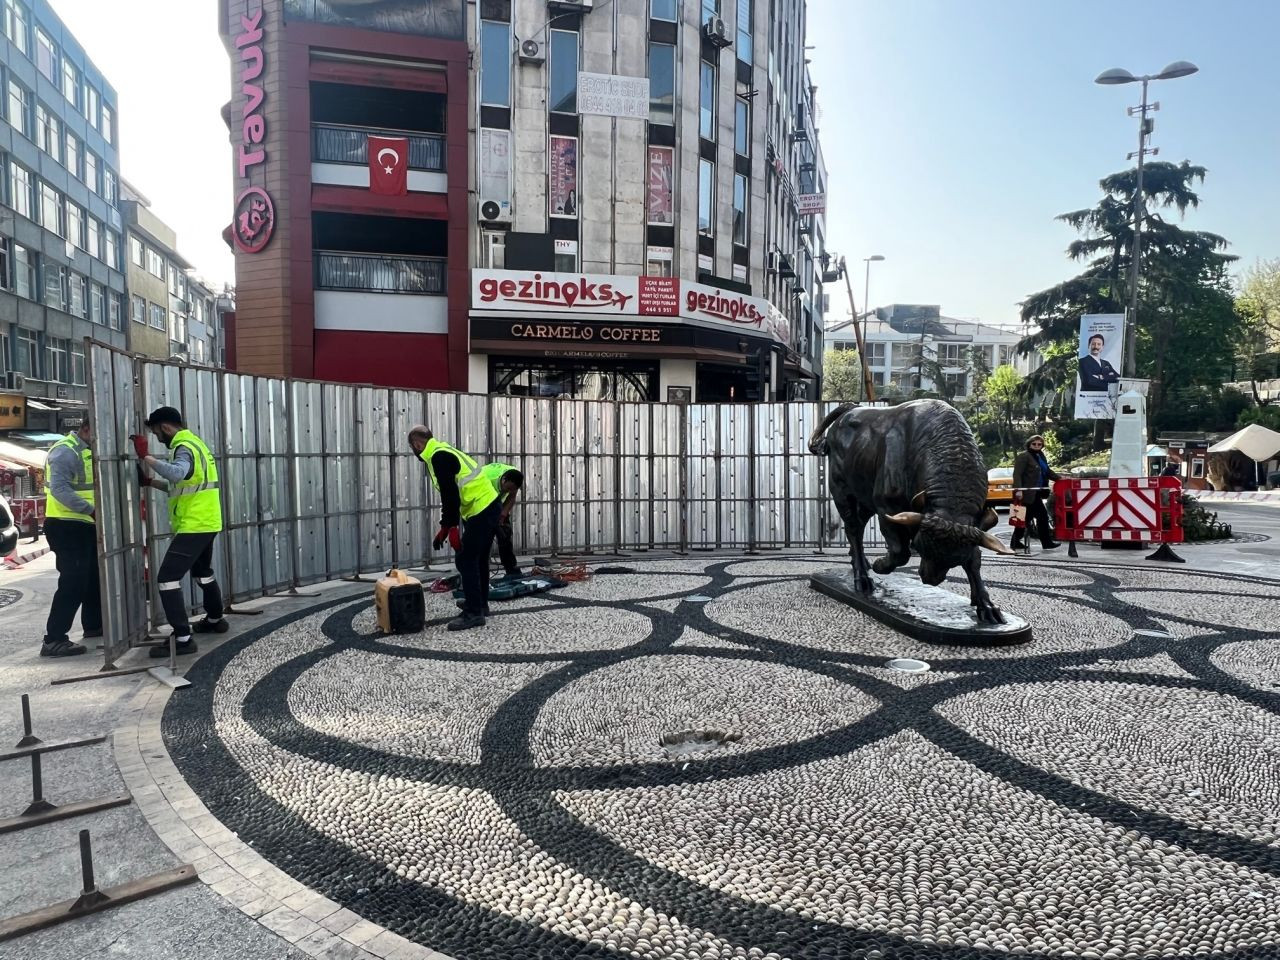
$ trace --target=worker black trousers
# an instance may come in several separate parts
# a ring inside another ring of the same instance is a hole
[[[500,524],[501,510],[501,500],[497,500],[479,513],[465,520],[460,549],[456,559],[456,565],[461,578],[463,593],[463,613],[471,615],[483,615],[484,608],[488,606],[489,582],[489,558],[491,549]]]
[[[59,578],[47,621],[44,643],[51,644],[69,640],[68,633],[79,610],[81,626],[86,633],[99,633],[102,629],[102,618],[95,523],[56,518],[45,520],[44,531],[48,544],[55,556]]]
[[[505,518],[501,518],[497,528],[497,542],[499,557],[506,574],[510,575],[518,572],[519,568],[514,549],[514,533],[509,515]]]
[[[213,548],[217,533],[180,533],[174,535],[161,564],[157,577],[159,591],[167,621],[173,629],[175,637],[190,637],[191,632],[182,580],[189,571],[202,591],[204,612],[210,620],[219,620],[223,615],[223,599],[212,569]]]

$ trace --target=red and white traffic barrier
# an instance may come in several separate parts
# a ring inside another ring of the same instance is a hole
[[[1070,478],[1055,481],[1055,536],[1068,541],[1155,543],[1165,545],[1157,556],[1171,558],[1166,545],[1183,542],[1181,484],[1176,477],[1147,477],[1143,478]]]

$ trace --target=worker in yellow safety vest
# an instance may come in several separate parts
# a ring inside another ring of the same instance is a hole
[[[481,475],[490,482],[497,492],[502,503],[496,539],[498,546],[499,557],[508,579],[522,576],[514,550],[514,534],[510,514],[513,505],[523,487],[524,480],[523,473],[510,464],[497,462],[484,465],[481,469]]]
[[[464,596],[461,614],[446,625],[450,631],[465,630],[483,626],[488,612],[488,556],[499,525],[502,506],[500,496],[490,481],[482,476],[476,461],[458,449],[435,438],[427,426],[417,425],[410,430],[408,438],[411,449],[424,463],[433,486],[440,494],[442,510],[439,530],[432,545],[438,551],[447,540],[455,551]]]
[[[143,485],[168,491],[168,516],[173,536],[156,576],[163,608],[172,630],[177,655],[193,653],[198,648],[191,633],[227,633],[221,590],[215,578],[212,563],[214,543],[223,526],[218,469],[211,452],[203,440],[187,428],[179,410],[165,406],[152,411],[145,425],[171,451],[168,461],[150,455],[146,437],[133,436],[135,450],[143,465],[155,474],[144,474]],[[193,625],[189,623],[181,580],[189,571],[202,590],[205,617]],[[150,655],[157,658],[169,656],[168,645],[153,647]]]
[[[46,463],[46,506],[44,531],[50,550],[55,554],[58,582],[49,613],[40,656],[63,657],[84,654],[87,647],[69,640],[69,632],[78,610],[85,639],[103,636],[95,518],[91,425],[86,418],[77,431],[69,433],[50,448]]]

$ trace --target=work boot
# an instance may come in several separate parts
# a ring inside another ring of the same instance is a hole
[[[66,657],[84,654],[88,651],[85,646],[65,640],[51,642],[45,641],[42,645],[40,656],[45,657]]]
[[[196,652],[198,648],[194,640],[187,638],[184,640],[180,640],[175,644],[176,654],[178,656],[188,655]],[[150,651],[150,657],[156,659],[167,658],[169,655],[170,642],[166,641],[158,645],[152,647]]]
[[[1059,542],[1051,540],[1047,542],[1042,542],[1042,549],[1046,550],[1050,550],[1055,549],[1061,546]]]
[[[491,615],[490,607],[486,603],[482,609],[482,614],[485,618]],[[456,601],[456,606],[461,610],[465,610],[465,601],[463,600]]]
[[[1010,541],[1010,548],[1014,550],[1019,550],[1023,549],[1023,543],[1022,539],[1019,535],[1015,534]]]
[[[486,621],[484,615],[469,614],[464,611],[461,615],[448,622],[447,627],[448,631],[458,631],[471,629],[485,626]]]
[[[229,624],[225,617],[215,621],[206,617],[193,624],[193,632],[198,633],[215,633],[222,634],[229,632]]]

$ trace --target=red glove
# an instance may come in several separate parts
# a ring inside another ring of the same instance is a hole
[[[137,435],[130,435],[136,455],[141,459],[149,455],[149,442],[145,436]]]
[[[434,550],[440,550],[447,539],[451,546],[455,551],[459,550],[461,545],[461,538],[458,526],[451,526],[447,527],[442,525],[433,543]]]

